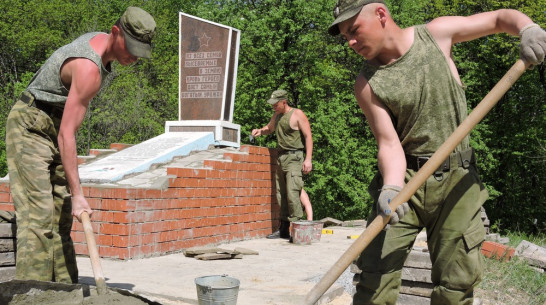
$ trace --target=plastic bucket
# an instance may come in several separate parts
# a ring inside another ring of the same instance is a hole
[[[195,282],[197,290],[198,302],[199,305],[236,305],[237,301],[238,293],[240,282],[238,279],[230,277],[226,275],[214,275],[195,278]]]

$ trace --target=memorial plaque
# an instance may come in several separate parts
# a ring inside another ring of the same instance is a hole
[[[236,29],[182,13],[180,13],[180,73],[179,96],[179,120],[218,120],[231,122],[233,115],[233,105],[235,93],[235,86],[240,31]]]

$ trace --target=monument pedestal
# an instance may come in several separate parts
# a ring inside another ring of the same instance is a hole
[[[240,147],[240,125],[225,121],[213,120],[186,120],[184,121],[167,121],[165,125],[165,133],[180,132],[212,132],[214,136],[214,144],[217,146],[228,146],[238,148]]]
[[[79,166],[79,172],[80,180],[85,183],[106,183],[115,182],[122,179],[127,175],[146,171],[154,164],[171,161],[175,157],[188,155],[193,151],[207,150],[209,146],[214,143],[214,138],[212,132],[181,132],[179,133],[165,133],[138,144],[122,150],[95,161]]]

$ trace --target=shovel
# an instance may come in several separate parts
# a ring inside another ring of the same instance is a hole
[[[97,290],[97,294],[104,295],[108,293],[108,291],[102,271],[102,268],[100,263],[99,256],[94,236],[93,230],[88,213],[84,211],[81,214],[82,225],[84,230],[92,267],[96,284]]]
[[[526,70],[528,66],[520,58],[458,127],[438,149],[400,192],[396,197],[394,197],[389,205],[392,211],[395,211],[397,207],[403,203],[408,201],[417,190],[426,180],[433,173],[458,145],[496,104],[499,100]],[[356,258],[370,243],[388,223],[390,216],[379,215],[371,222],[363,232],[338,260],[328,271],[325,275],[311,290],[306,296],[304,303],[306,305],[314,305],[318,300]]]

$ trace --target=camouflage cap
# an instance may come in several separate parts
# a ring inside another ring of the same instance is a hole
[[[268,103],[272,105],[273,105],[282,100],[288,100],[288,94],[285,90],[279,89],[281,90],[275,90],[272,94],[269,100],[267,100]]]
[[[338,24],[351,18],[358,14],[364,6],[373,3],[380,3],[385,4],[385,0],[338,0],[338,1],[333,11],[333,14],[335,19],[331,26],[330,26],[328,30],[329,34],[334,35],[338,35],[340,32],[338,26]]]
[[[128,7],[120,19],[120,24],[122,29],[125,34],[125,45],[131,54],[138,57],[151,58],[151,41],[154,35],[156,24],[152,16],[145,11],[137,7]]]

